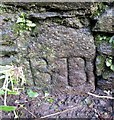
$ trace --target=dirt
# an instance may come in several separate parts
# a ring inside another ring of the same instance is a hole
[[[9,98],[9,105],[16,105],[18,109],[17,110],[17,115],[21,118],[41,118],[46,116],[48,115],[50,116],[45,118],[83,118],[96,119],[103,120],[106,118],[108,118],[110,120],[114,117],[113,105],[113,100],[105,98],[104,99],[95,97],[90,95],[83,96],[77,95],[70,95],[62,93],[58,94],[49,95],[48,97],[44,97],[44,96],[43,92],[40,91],[35,88],[33,90],[38,92],[39,93],[39,97],[30,99],[24,91],[20,96],[12,97],[11,95]],[[4,112],[2,114],[2,118],[14,118],[14,114],[11,112],[7,114],[8,113]],[[94,94],[108,96],[104,91],[98,88],[97,88]],[[47,98],[53,98],[53,99],[52,103],[48,102]],[[21,107],[23,106],[24,108]],[[56,114],[57,112],[57,116]],[[53,115],[54,114],[56,115]]]

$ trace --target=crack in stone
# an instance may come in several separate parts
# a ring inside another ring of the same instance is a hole
[[[33,81],[34,86],[36,86],[35,80],[35,76],[33,70],[30,58],[28,61],[29,63],[31,73]]]
[[[65,59],[67,60],[67,77],[68,85],[70,86],[69,73],[69,58]]]

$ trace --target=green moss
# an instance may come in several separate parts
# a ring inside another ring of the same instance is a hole
[[[112,77],[113,72],[110,70],[105,70],[102,75],[103,78],[106,79],[106,80],[110,78],[111,75]]]
[[[1,4],[0,5],[0,14],[1,14],[5,13],[6,9],[5,11],[5,5]]]
[[[93,6],[91,8],[92,13],[91,17],[95,17],[99,16],[105,11],[108,6],[106,5],[102,2],[99,2],[97,3]]]
[[[100,34],[96,35],[95,40],[95,42],[96,46],[97,46],[103,42],[104,41],[108,43],[109,43],[111,37],[109,36],[103,35],[101,34],[99,35]]]
[[[3,4],[0,4],[0,14],[7,13],[14,13],[15,9],[14,11],[13,8],[14,7]]]
[[[15,22],[13,26],[12,26],[14,33],[21,35],[25,32],[27,31],[32,32],[36,26],[36,24],[31,21],[27,18],[27,14],[23,12],[22,11],[20,17],[19,15],[16,21],[16,24]]]

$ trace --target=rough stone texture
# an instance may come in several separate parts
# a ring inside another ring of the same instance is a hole
[[[54,84],[58,86],[59,87],[64,87],[68,85],[68,76],[67,63],[67,59],[63,58],[63,59],[56,60],[54,63],[55,65],[54,69],[52,71],[52,84]]]
[[[65,18],[67,19],[63,20],[63,24],[66,26],[76,28],[78,28],[76,29],[84,27],[78,18],[74,17],[75,18]]]
[[[77,12],[79,8],[79,11],[81,11],[85,14],[90,14],[91,10],[90,12],[90,5],[93,3],[89,2],[86,2],[84,5],[83,2],[68,3],[67,2],[65,3],[61,2],[63,3],[59,2],[61,3],[58,2],[57,4],[55,3],[49,2],[51,3],[45,2],[46,3],[42,2],[44,3],[40,2],[36,2],[38,3],[34,3],[34,5],[33,5],[29,3],[19,3],[21,4],[16,3],[15,2],[15,6],[17,6],[19,8],[23,8],[27,10],[31,10],[37,12],[35,11],[39,12],[37,11],[42,11],[43,8],[43,11],[46,7],[48,10],[53,10],[54,11],[58,10],[63,11],[77,10]],[[11,6],[13,6],[14,4],[14,3],[10,2],[11,3],[5,3],[7,6],[7,4]],[[15,11],[15,8],[14,9]]]
[[[112,52],[112,45],[106,42],[102,42],[97,48],[97,51],[103,54],[108,55],[113,55]]]
[[[96,58],[96,63],[95,61],[96,67],[96,72],[97,76],[98,76],[102,75],[102,71],[103,72],[105,68],[104,69],[105,63],[105,57],[103,56],[98,55]]]
[[[12,35],[16,40],[16,42],[15,42],[9,46],[2,44],[1,50],[1,54],[3,55],[5,62],[3,63],[8,64],[9,64],[14,60],[21,65],[23,65],[25,69],[24,68],[27,80],[27,85],[31,86],[32,85],[38,86],[41,88],[50,88],[51,85],[52,87],[52,92],[53,92],[57,90],[58,91],[60,87],[60,92],[64,92],[70,94],[74,90],[74,94],[78,94],[85,93],[94,89],[95,88],[94,81],[93,67],[92,62],[95,56],[95,49],[94,40],[92,35],[89,29],[84,28],[80,29],[75,29],[56,24],[56,23],[43,22],[41,23],[43,24],[38,27],[36,32],[38,33],[36,38],[29,37],[29,33],[25,32],[22,36],[17,36],[17,38],[12,34],[8,34],[8,39],[12,39]],[[6,31],[8,25],[9,27],[13,26],[8,23],[7,24],[3,26],[3,31]],[[13,30],[9,28],[8,32],[12,31]],[[75,91],[80,89],[80,91],[76,93]],[[7,59],[6,55],[10,55]],[[78,19],[76,19],[77,23],[79,22]],[[6,25],[6,30],[5,28]],[[80,25],[79,28],[81,27]]]
[[[109,10],[105,11],[105,13],[100,16],[93,30],[94,31],[95,31],[99,32],[97,31],[102,32],[114,33],[114,8],[111,9],[107,9]]]
[[[43,57],[47,60],[48,66],[48,71],[52,76],[52,86],[54,86],[55,87],[51,89],[56,89],[53,91],[58,91],[60,90],[61,92],[70,93],[73,91],[80,90],[78,93],[74,92],[74,94],[78,94],[93,90],[94,90],[94,78],[92,61],[93,61],[95,54],[95,50],[94,41],[92,36],[88,29],[80,29],[76,30],[71,28],[63,27],[65,26],[55,24],[51,24],[47,23],[48,24],[43,23],[38,29],[38,33],[37,42],[34,42],[32,46],[34,45],[34,51],[31,47],[30,53],[33,54]],[[35,69],[34,72],[36,69],[36,67],[34,65],[33,69]],[[70,62],[69,60],[67,61],[68,58],[70,58]],[[43,52],[40,51],[44,50],[43,51]],[[65,58],[63,59],[60,58]],[[35,63],[34,61],[33,64]],[[44,49],[45,47],[45,51]],[[87,85],[86,83],[87,81]],[[74,87],[75,85],[75,89]]]
[[[78,29],[76,30],[72,28],[69,28],[55,24],[46,24],[44,23],[39,29],[39,33],[42,33],[40,34],[39,34],[37,39],[38,41],[38,43],[46,45],[53,49],[55,53],[55,56],[60,57],[69,57],[73,56],[74,57],[78,56],[79,57],[83,57],[91,59],[91,60],[94,59],[95,55],[95,48],[93,36],[91,34],[88,29]]]
[[[18,65],[23,65],[25,75],[27,80],[26,87],[36,91],[40,95],[32,101],[25,92],[18,96],[8,97],[8,105],[14,105],[19,106],[14,101],[18,101],[23,104],[23,102],[25,106],[30,112],[29,112],[23,109],[19,111],[19,115],[23,118],[29,118],[34,117],[29,113],[31,112],[37,116],[42,116],[54,113],[62,110],[67,109],[72,106],[76,106],[76,108],[65,113],[51,117],[70,118],[84,118],[101,119],[105,117],[109,118],[112,113],[111,100],[104,99],[100,100],[92,96],[85,97],[88,92],[93,92],[95,88],[94,64],[95,52],[95,48],[93,34],[89,31],[91,31],[91,21],[90,23],[91,15],[91,9],[90,5],[94,3],[76,3],[37,3],[33,4],[21,3],[5,3],[10,5],[5,8],[9,8],[12,11],[20,14],[20,12],[25,11],[27,14],[30,10],[34,13],[30,13],[27,18],[35,22],[37,26],[35,31],[32,33],[28,32],[24,32],[23,35],[19,36],[12,31],[11,27],[16,21],[17,17],[12,15],[1,15],[0,18],[0,29],[1,27],[0,36],[2,33],[2,38],[3,38],[0,42],[1,51],[0,55],[0,64],[4,65],[12,63]],[[101,80],[97,81],[99,87],[108,90],[113,86],[112,82],[114,78],[114,74],[111,70],[111,74],[107,75],[107,71],[97,68],[98,76],[105,78],[105,82]],[[111,47],[108,46],[108,44],[104,45],[101,44],[102,51],[99,51],[100,55],[103,53],[106,57],[113,54],[113,51],[111,54]],[[96,25],[103,23],[98,30],[98,34],[100,34],[99,31],[104,32],[104,28],[106,19],[99,17],[99,20]],[[54,98],[54,102],[52,103],[47,102],[44,96],[45,89],[46,91],[50,90],[50,97]],[[3,112],[3,117],[10,117],[14,114],[10,112],[9,114]],[[108,95],[105,93],[101,93],[104,91],[97,91],[96,89],[95,94],[100,95]],[[102,60],[97,57],[96,65],[101,65]],[[108,27],[112,26],[109,22],[109,26],[106,26],[106,32],[112,32]],[[0,104],[4,104],[1,99]],[[97,32],[96,27],[93,31]],[[108,21],[111,22],[111,17]],[[108,51],[104,48],[107,47]],[[84,94],[85,96],[79,96]],[[12,20],[7,20],[10,18]],[[99,23],[100,19],[102,21]],[[92,9],[95,10],[95,8]]]
[[[113,60],[114,53],[114,49],[113,46],[114,48],[113,39],[113,34],[111,33],[114,33],[114,7],[112,7],[108,9],[102,14],[101,15],[98,19],[97,24],[96,22],[94,29],[93,27],[93,31],[99,34],[99,35],[101,34],[100,38],[99,36],[99,40],[98,42],[100,42],[96,45],[97,47],[97,52],[98,54],[96,58],[96,75],[101,77],[98,77],[97,79],[97,84],[100,88],[109,90],[113,90],[113,85],[112,87],[113,81],[112,81],[114,78],[114,74],[113,70],[109,69],[111,68],[106,65],[106,58],[112,57]],[[106,38],[104,39],[102,39],[102,35]],[[114,62],[112,62],[112,65],[114,65]],[[102,40],[100,41],[101,38]],[[104,33],[106,34],[103,34]]]
[[[70,58],[68,64],[69,62],[69,85],[71,86],[75,86],[75,87],[85,83],[87,79],[86,74],[84,68],[85,70],[85,61],[81,58]]]

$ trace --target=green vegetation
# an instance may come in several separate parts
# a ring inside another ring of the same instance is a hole
[[[36,26],[37,25],[28,19],[27,18],[27,14],[26,14],[22,12],[20,16],[18,17],[16,22],[14,26],[13,27],[15,32],[16,32],[21,35],[23,32],[28,31],[32,31]]]
[[[24,104],[19,103],[18,100],[14,101],[14,103],[17,103],[20,107],[15,106],[11,106],[7,104],[7,100],[8,96],[12,95],[16,95],[18,96],[22,94],[20,93],[22,93],[24,89],[24,85],[26,82],[26,80],[23,72],[23,68],[21,66],[19,67],[8,65],[4,66],[0,66],[0,79],[2,83],[2,87],[0,89],[0,93],[1,99],[3,96],[3,105],[0,105],[0,110],[7,112],[9,112],[13,111],[16,119],[17,118],[20,117],[16,114],[19,112],[17,112],[19,108],[27,110],[26,109],[26,107],[24,107]],[[50,104],[54,102],[54,99],[53,98],[48,95],[50,95],[48,91],[45,91],[44,93],[44,97],[42,97],[42,99],[43,101],[40,102],[49,102]],[[38,97],[39,94],[36,92],[30,89],[28,89],[27,92],[28,97],[32,99]]]
[[[91,17],[99,17],[106,9],[107,8],[109,7],[102,2],[99,2],[95,4],[96,5],[91,7],[92,15]]]
[[[0,105],[0,110],[7,111],[5,112],[15,111],[16,109],[16,107],[14,106],[6,106],[2,105],[1,107]]]
[[[3,99],[4,105],[2,105],[0,106],[0,110],[7,111],[7,112],[14,111],[15,114],[16,107],[14,106],[8,106],[7,103],[7,96],[10,95],[19,95],[21,91],[22,90],[24,89],[23,86],[25,82],[26,82],[25,77],[23,73],[22,67],[19,67],[7,65],[5,66],[0,66],[0,77],[1,83],[3,80],[3,84],[1,88],[0,89],[0,95],[1,95],[5,98]],[[17,116],[16,113],[15,116]]]
[[[28,88],[27,93],[30,98],[34,98],[38,96],[38,93],[33,91],[30,89],[29,90]]]
[[[97,35],[96,38],[96,45],[98,45],[102,43],[104,41],[108,43],[110,43],[111,36],[110,38],[110,36],[102,35]]]
[[[113,59],[114,58],[110,57],[106,59],[106,66],[109,67],[113,72],[114,70]]]
[[[4,13],[6,10],[6,6],[2,4],[0,4],[0,14]]]
[[[104,61],[103,63],[104,59],[105,61],[106,66],[110,68],[110,70],[114,71],[113,58],[114,57],[109,56],[111,57],[108,56],[107,58],[103,58],[102,60],[102,56],[98,56],[97,59],[99,59],[101,61],[99,65],[96,66],[99,67],[99,71],[101,67],[101,72],[103,70],[105,66],[103,65]],[[112,37],[104,35],[97,35],[96,38],[96,45],[100,45],[103,41],[108,43],[111,44],[112,48],[114,48],[114,39],[113,35]]]

